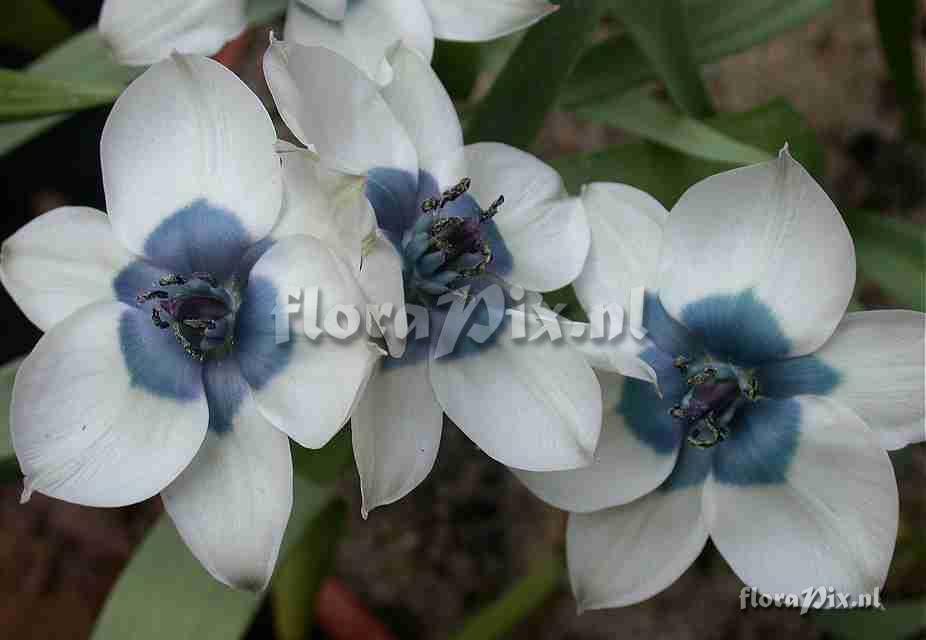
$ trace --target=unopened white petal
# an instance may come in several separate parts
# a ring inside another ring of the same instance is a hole
[[[556,10],[558,6],[543,0],[423,0],[433,20],[435,36],[440,39],[464,41],[481,41],[494,39],[528,27]]]
[[[247,23],[245,12],[246,0],[161,0],[154,2],[147,0],[105,0],[101,11],[99,29],[120,63],[130,65],[148,65],[167,58],[173,53],[213,55],[227,42],[245,30]]]
[[[128,249],[140,255],[157,256],[166,253],[196,253],[196,233],[215,221],[218,233],[243,236],[242,241],[257,241],[269,232],[278,218],[282,197],[282,170],[275,150],[276,134],[272,121],[260,101],[236,75],[218,63],[205,57],[176,55],[144,72],[118,99],[105,125],[101,142],[102,171],[108,210],[115,232]],[[192,210],[202,211],[202,216],[180,219]]]
[[[33,490],[62,500],[92,506],[121,506],[142,501],[160,492],[189,464],[203,441],[210,418],[201,378],[201,367],[185,354],[173,337],[154,328],[146,315],[120,302],[105,302],[83,307],[46,333],[18,370],[13,393],[10,422],[13,446],[26,480],[25,499]]]
[[[36,218],[4,242],[0,259],[0,275],[3,285],[29,319],[41,329],[46,331],[78,309],[90,303],[115,299],[114,280],[121,269],[128,265],[134,258],[117,240],[106,215],[94,209],[85,207],[61,207]]]

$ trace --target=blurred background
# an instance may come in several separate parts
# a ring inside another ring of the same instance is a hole
[[[505,594],[502,609],[525,617],[510,628],[510,638],[589,640],[608,638],[926,638],[926,444],[891,454],[900,488],[901,522],[894,560],[882,597],[889,611],[860,619],[832,614],[803,616],[784,610],[739,610],[740,582],[710,543],[694,566],[667,591],[638,606],[578,615],[557,561],[564,543],[564,515],[533,498],[505,468],[480,453],[463,434],[447,427],[435,471],[412,495],[361,520],[358,482],[350,466],[333,487],[338,500],[326,512],[345,533],[338,543],[328,542],[331,578],[324,582],[313,637],[331,637],[331,616],[371,621],[350,637],[450,638],[468,617],[483,612]],[[872,0],[837,0],[808,19],[748,49],[705,64],[701,71],[717,112],[741,112],[765,108],[776,114],[782,97],[822,152],[815,166],[827,192],[849,218],[856,211],[873,212],[856,226],[872,229],[858,243],[863,273],[855,304],[869,308],[922,306],[923,226],[926,221],[926,152],[910,124],[903,93],[886,62]],[[81,640],[87,637],[120,573],[161,512],[159,499],[117,511],[85,508],[37,496],[19,506],[21,484],[14,473],[3,473],[0,488],[0,637],[21,640]],[[99,164],[99,137],[108,112],[106,107],[84,111],[0,157],[3,239],[38,215],[62,204],[81,204],[105,210]],[[567,110],[554,110],[546,119],[534,149],[545,160],[559,162],[572,185],[600,176],[580,171],[568,159],[616,145],[641,145],[633,128]],[[465,113],[487,92],[512,43],[495,44],[476,76],[460,79],[463,48],[441,43],[435,63]],[[273,111],[259,66],[270,25],[255,27],[225,61],[244,78]],[[0,363],[28,353],[40,336],[3,290],[0,294],[5,339],[0,344]],[[284,602],[273,597],[249,605],[256,610],[246,638],[273,638],[282,632],[276,608],[315,610],[314,595],[302,601]],[[99,15],[99,0],[53,0],[51,4],[63,23],[53,40],[91,26]],[[0,66],[21,69],[55,41],[22,47],[10,25],[0,27]],[[920,5],[912,26],[915,74],[926,84],[926,5]],[[621,27],[604,20],[596,37],[603,38]],[[349,457],[349,441],[342,436],[331,447]],[[174,559],[162,558],[168,570]],[[479,637],[478,626],[467,637]]]

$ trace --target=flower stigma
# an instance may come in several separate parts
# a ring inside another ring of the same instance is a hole
[[[185,352],[195,360],[202,361],[207,357],[220,358],[226,356],[234,341],[234,326],[235,312],[241,299],[235,282],[229,287],[221,286],[210,273],[194,272],[188,276],[169,274],[160,278],[157,283],[158,288],[141,292],[135,299],[139,305],[154,303],[151,308],[151,320],[156,327],[163,330],[170,329]]]

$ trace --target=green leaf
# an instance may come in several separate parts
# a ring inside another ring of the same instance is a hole
[[[832,4],[831,0],[687,0],[687,29],[696,63],[704,64],[746,49],[803,23]],[[593,46],[582,56],[563,93],[562,104],[563,108],[571,108],[617,96],[645,82],[659,79],[656,71],[642,51],[626,33],[609,38]]]
[[[684,153],[707,160],[742,165],[765,161],[773,157],[770,153],[738,141],[701,121],[678,113],[668,105],[650,96],[643,90],[635,90],[609,102],[581,108],[575,112],[579,117],[608,124]]]
[[[656,2],[640,2],[636,0],[614,0],[616,11],[634,42],[646,58],[650,66],[664,83],[667,91],[674,102],[683,112],[690,116],[701,118],[711,115],[713,111],[709,97],[702,80],[687,24],[687,8],[681,0],[663,0]]]
[[[146,537],[117,582],[93,631],[92,640],[228,640],[243,637],[261,601],[260,595],[230,589],[212,578],[186,548],[168,517],[164,516]],[[331,497],[330,490],[317,487],[296,477],[294,510],[290,519],[280,556],[283,562],[294,542],[300,540],[306,527],[328,503]]]
[[[653,195],[667,207],[671,207],[686,189],[696,182],[711,175],[735,167],[733,163],[711,161],[681,153],[657,144],[642,142],[613,146],[597,152],[575,155],[557,159],[551,163],[560,171],[570,191],[576,193],[583,184],[595,181],[622,182],[639,188]],[[794,157],[816,176],[822,175],[823,153],[814,133],[801,116],[785,100],[776,100],[748,112],[723,114],[707,119],[707,124],[722,134],[772,154],[776,153],[787,142]]]
[[[858,270],[862,277],[872,281],[903,307],[922,312],[926,310],[924,299],[926,292],[926,228],[902,219],[887,217],[865,211],[850,211],[843,214],[854,240]]]
[[[491,640],[504,637],[520,622],[540,608],[561,586],[564,573],[563,560],[559,557],[550,557],[539,562],[529,574],[522,578],[497,600],[468,620],[460,631],[451,638],[454,640]]]
[[[121,85],[106,85],[84,84],[45,78],[33,73],[27,73],[0,68],[0,120],[22,119],[36,116],[77,111],[98,106],[112,102],[122,90]]]
[[[889,68],[899,102],[903,105],[905,114],[905,126],[909,135],[926,141],[926,113],[924,113],[924,101],[917,68],[917,63],[921,64],[921,59],[914,49],[915,27],[921,3],[916,0],[875,0],[875,14],[880,34],[881,45]]]
[[[339,479],[345,468],[353,465],[353,452],[350,430],[344,427],[321,449],[309,449],[292,442],[291,447],[293,458],[294,470],[302,477],[318,485],[329,486],[333,484]]]
[[[613,0],[562,0],[558,11],[529,29],[511,56],[486,97],[475,110],[466,127],[467,142],[491,141],[505,143],[522,148],[530,148],[548,113],[554,105],[566,81],[600,18]]]
[[[904,640],[918,637],[918,633],[926,629],[926,600],[920,600],[887,606],[884,610],[822,611],[814,614],[813,619],[816,626],[839,640],[870,640],[874,638],[881,640]]]
[[[0,44],[17,47],[34,54],[39,54],[70,36],[72,32],[71,25],[48,0],[5,0],[3,8],[0,12]]]
[[[21,477],[19,468],[12,445],[10,431],[10,409],[12,397],[12,391],[16,373],[22,361],[21,357],[0,366],[0,411],[3,411],[0,415],[0,481],[17,480]]]
[[[301,539],[292,549],[283,564],[279,568],[273,580],[271,598],[274,619],[278,640],[302,640],[309,637],[315,600],[323,581],[329,574],[334,563],[337,544],[346,529],[347,505],[343,500],[334,500],[312,520]]]

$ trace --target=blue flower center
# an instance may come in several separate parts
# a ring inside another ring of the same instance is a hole
[[[437,197],[426,199],[421,206],[422,213],[411,227],[403,233],[401,245],[404,262],[406,296],[409,301],[434,306],[440,296],[468,285],[472,279],[485,273],[493,258],[489,227],[492,219],[505,201],[501,195],[489,208],[467,216],[448,214],[445,208],[468,192],[471,183],[469,178],[465,178]]]
[[[240,302],[238,287],[233,284],[229,287],[221,286],[211,274],[198,272],[188,275],[171,274],[161,277],[158,282],[158,288],[140,292],[136,298],[139,305],[150,305],[152,322],[158,329],[171,330],[186,354],[200,362],[206,358],[220,358],[225,356],[233,343],[235,314]]]

